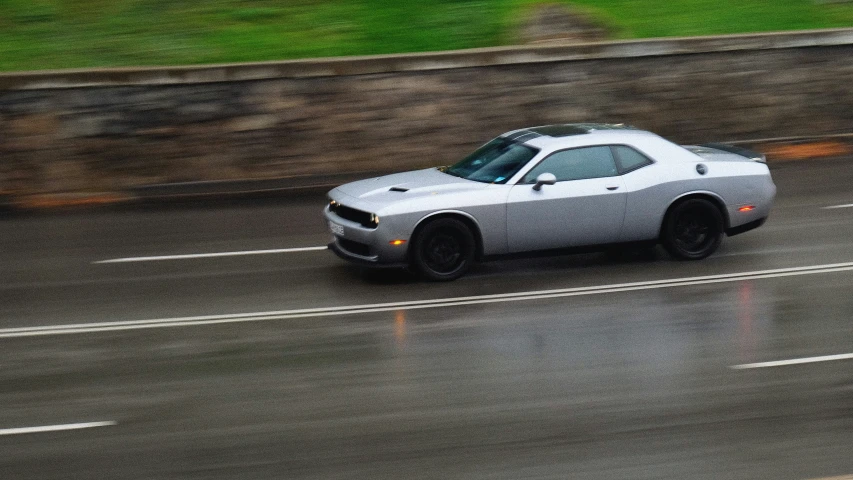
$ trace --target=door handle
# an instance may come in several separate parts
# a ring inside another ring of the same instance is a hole
[[[606,189],[611,191],[616,190],[620,187],[617,185],[613,185],[615,186],[606,186]]]

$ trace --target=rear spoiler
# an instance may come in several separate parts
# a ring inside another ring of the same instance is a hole
[[[701,147],[712,148],[734,154],[762,163],[766,163],[766,157],[764,154],[740,147],[726,144],[716,143],[707,143],[703,144],[700,144]]]

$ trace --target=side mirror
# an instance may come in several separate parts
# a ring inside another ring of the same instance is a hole
[[[533,185],[533,190],[540,191],[543,185],[554,185],[557,180],[554,174],[548,173],[542,173],[536,178],[536,182],[534,186]]]

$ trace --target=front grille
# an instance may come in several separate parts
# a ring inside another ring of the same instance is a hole
[[[374,216],[370,213],[345,206],[339,203],[330,204],[330,211],[342,218],[348,220],[358,223],[368,228],[376,228],[376,224],[373,220]]]
[[[369,246],[364,244],[340,237],[337,237],[337,241],[341,248],[351,253],[362,256],[366,257],[370,257],[370,250]]]

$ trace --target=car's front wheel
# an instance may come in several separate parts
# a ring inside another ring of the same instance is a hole
[[[461,221],[451,218],[439,218],[428,223],[417,233],[412,244],[411,263],[415,270],[428,280],[439,281],[447,281],[454,280],[462,276],[467,271],[474,260],[476,248],[474,235],[468,227]]]
[[[722,214],[714,204],[704,199],[694,198],[682,202],[674,206],[667,216],[665,222],[661,240],[664,246],[670,254],[679,259],[690,260],[699,260],[707,257],[717,250],[722,240],[724,227]]]

